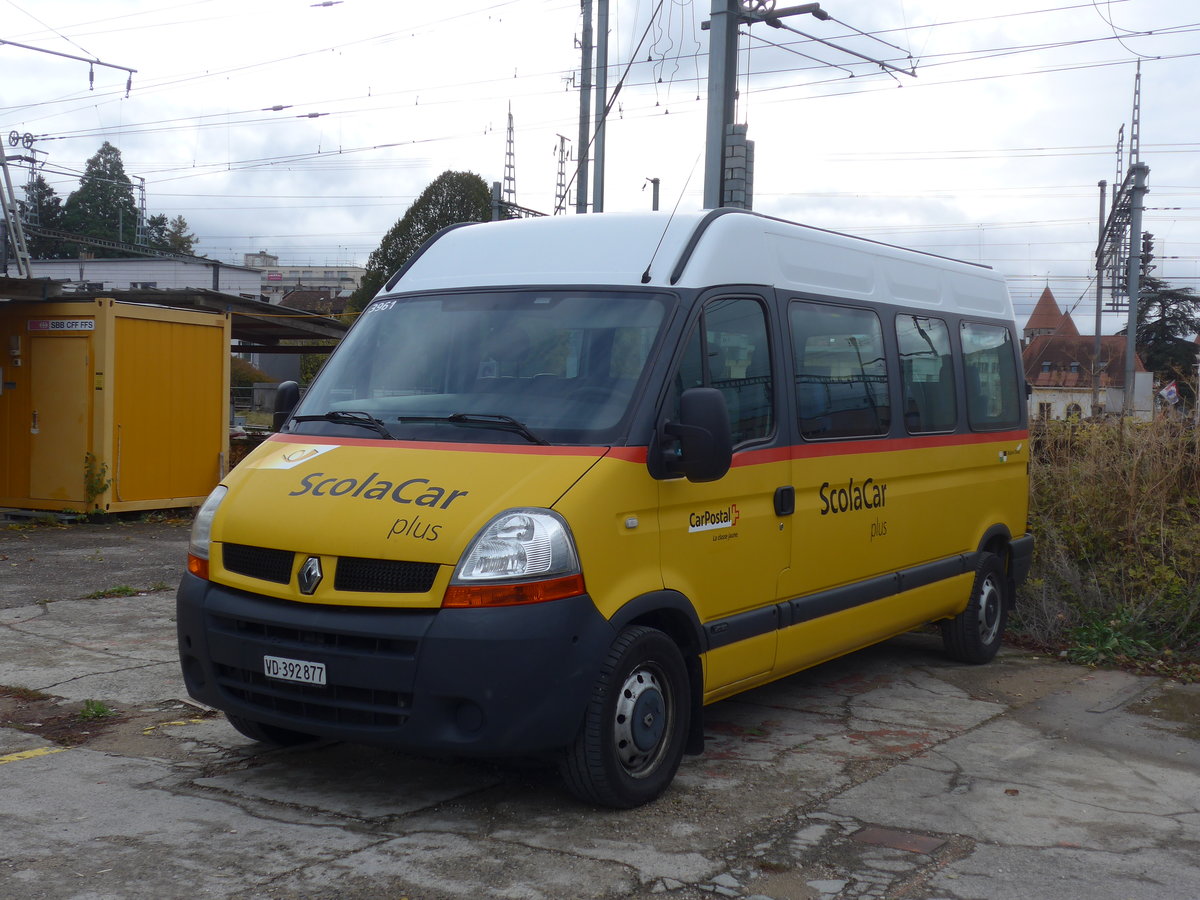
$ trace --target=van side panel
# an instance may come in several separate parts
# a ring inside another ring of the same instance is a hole
[[[795,448],[793,476],[797,494],[796,513],[790,527],[797,529],[793,563],[783,580],[781,595],[798,596],[956,554],[975,551],[988,527],[1001,522],[1015,535],[1024,533],[1027,504],[1024,485],[1029,444],[1023,431],[998,435],[964,435],[843,443],[814,448],[810,445]]]

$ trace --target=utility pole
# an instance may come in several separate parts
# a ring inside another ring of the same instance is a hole
[[[710,20],[704,24],[710,32],[707,119],[705,154],[704,208],[713,209],[726,205],[725,174],[727,168],[745,168],[746,199],[727,204],[750,209],[752,201],[749,189],[753,166],[753,143],[745,139],[745,126],[734,126],[736,91],[738,25],[742,23],[764,23],[776,28],[795,31],[780,20],[791,16],[809,14],[820,20],[828,20],[831,16],[815,2],[776,10],[773,2],[742,2],[738,0],[711,0]],[[891,65],[816,37],[818,42],[876,64],[889,71],[905,71]],[[727,162],[730,144],[736,143],[739,148],[744,146],[745,158]]]
[[[1107,182],[1103,179],[1097,184],[1100,190],[1099,205],[1099,231],[1096,255],[1096,300],[1093,355],[1092,366],[1092,416],[1101,414],[1099,399],[1101,350],[1102,346],[1101,331],[1101,310],[1103,290],[1103,275],[1104,267],[1102,250],[1106,220],[1106,194]]]
[[[710,21],[708,87],[705,156],[704,209],[717,209],[723,205],[723,180],[726,128],[734,123],[736,72],[736,50],[737,30],[741,15],[740,0],[711,0]]]
[[[1136,333],[1140,288],[1141,256],[1131,249],[1128,259],[1127,274],[1128,313],[1125,370],[1125,386],[1123,412],[1124,416],[1132,416],[1135,411],[1135,396],[1134,385],[1136,354]],[[1147,164],[1138,162],[1129,167],[1133,178],[1130,205],[1130,234],[1136,236],[1142,233],[1142,220],[1149,168]]]
[[[576,213],[583,214],[588,211],[588,170],[591,117],[592,59],[592,0],[581,0],[583,23],[581,43],[582,54],[580,86],[580,111],[578,153],[578,163],[576,183]]]
[[[602,212],[604,208],[605,142],[606,115],[608,102],[607,93],[608,43],[609,19],[609,0],[597,0],[596,73],[596,92],[595,111],[596,119],[593,182],[593,212]]]
[[[652,211],[659,211],[660,191],[660,179],[656,177],[647,179],[652,187]]]
[[[6,241],[11,241],[15,250],[18,278],[32,278],[30,256],[7,161],[6,150],[0,145],[0,172],[4,181],[0,186],[0,198],[3,208],[3,221]],[[2,274],[7,275],[7,256],[5,270]]]

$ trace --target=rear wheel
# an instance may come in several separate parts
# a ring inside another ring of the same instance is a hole
[[[279,746],[292,746],[310,742],[316,740],[316,736],[276,726],[270,725],[227,713],[226,717],[233,728],[246,737],[258,742]]]
[[[965,610],[953,619],[942,621],[941,628],[945,649],[950,656],[960,661],[972,664],[982,664],[992,660],[1000,648],[1011,602],[1009,580],[1002,559],[994,553],[984,552],[979,560],[969,602]]]
[[[585,801],[617,808],[633,808],[657,798],[675,777],[684,749],[691,711],[689,683],[684,661],[677,645],[662,631],[637,625],[624,630],[614,642],[596,682],[578,736],[564,754],[561,769],[569,790]]]

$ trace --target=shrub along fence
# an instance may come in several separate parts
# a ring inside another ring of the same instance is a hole
[[[1038,541],[1031,576],[1019,594],[1012,634],[1034,646],[1065,649],[1070,660],[1086,664],[1119,664],[1171,674],[1191,680],[1200,678],[1200,434],[1187,423],[1165,418],[1142,424],[1113,419],[1084,422],[1038,422],[1031,433],[1031,522]]]

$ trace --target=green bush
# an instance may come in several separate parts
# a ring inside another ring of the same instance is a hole
[[[1196,431],[1179,420],[1160,419],[1145,424],[1118,420],[1037,423],[1032,434],[1030,520],[1038,542],[1030,578],[1019,593],[1013,633],[1034,645],[1064,649],[1070,659],[1087,664],[1118,663],[1195,675],[1200,673],[1200,476],[1200,445]]]

